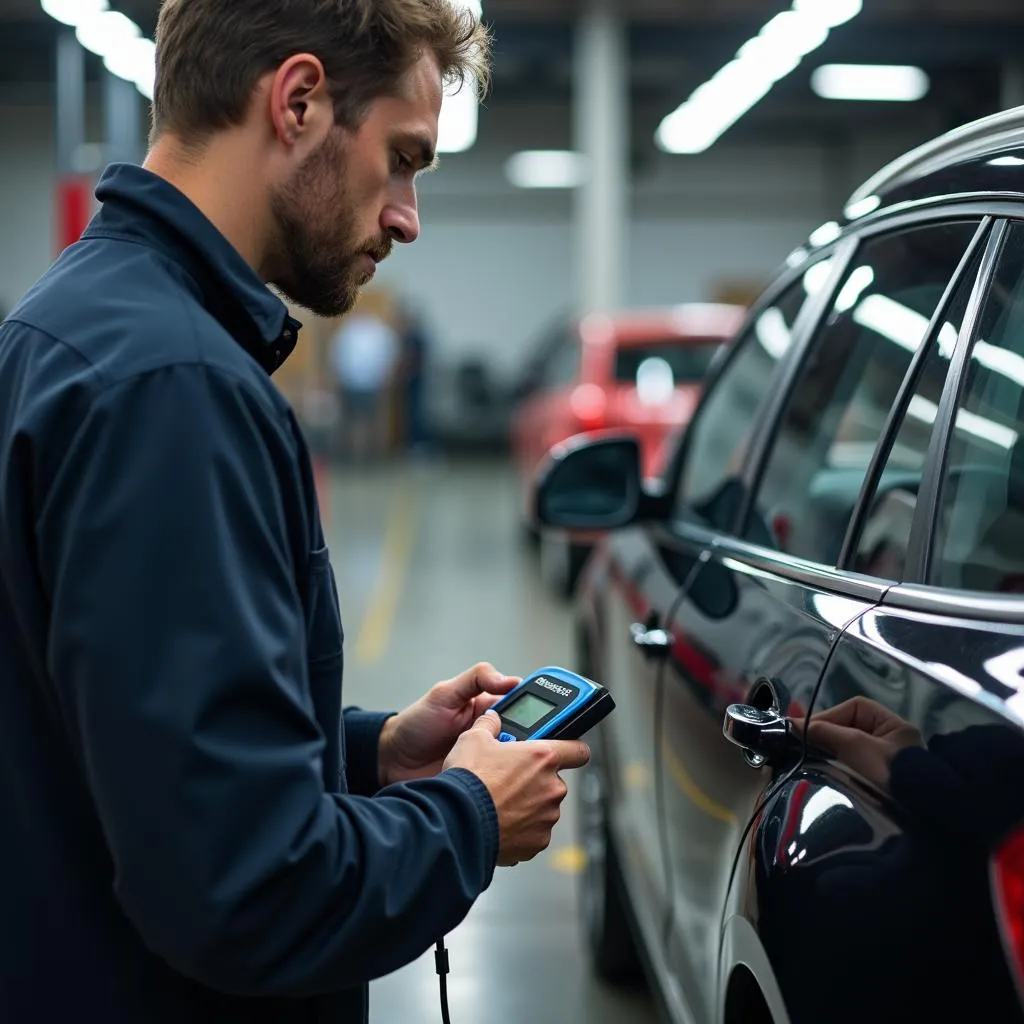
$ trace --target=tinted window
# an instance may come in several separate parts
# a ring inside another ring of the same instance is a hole
[[[757,421],[757,413],[770,391],[782,359],[791,346],[794,326],[807,300],[826,285],[832,260],[825,260],[814,265],[764,310],[736,342],[737,349],[704,403],[687,437],[686,459],[677,494],[677,507],[700,515],[713,525],[723,529],[731,527],[736,507],[731,495],[736,490],[729,484],[741,470]]]
[[[954,294],[939,331],[929,341],[929,349],[918,371],[918,376],[877,483],[858,540],[852,566],[857,572],[897,580],[903,577],[919,488],[951,359],[975,284],[980,260],[976,259]]]
[[[859,251],[836,294],[833,307],[813,343],[799,379],[786,405],[745,534],[748,539],[815,562],[832,565],[836,562],[873,453],[913,357],[926,340],[928,326],[977,228],[976,222],[916,228],[871,240]]]
[[[649,373],[658,373],[666,375],[666,368],[675,384],[702,382],[721,345],[715,343],[691,343],[667,342],[647,344],[632,344],[618,348],[616,353],[614,374],[616,382],[636,386],[642,375]]]
[[[544,367],[541,382],[541,387],[546,390],[569,386],[576,380],[579,372],[580,356],[580,346],[575,335],[568,335],[561,340],[549,357]]]
[[[1024,593],[1024,412],[1024,228],[1013,227],[1005,247],[969,363],[946,460],[930,581],[941,586],[999,593]]]

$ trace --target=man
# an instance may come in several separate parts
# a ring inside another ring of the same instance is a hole
[[[366,1021],[366,982],[416,958],[464,917],[498,865],[527,860],[547,845],[566,790],[557,771],[584,764],[589,752],[578,743],[500,744],[496,715],[482,713],[515,682],[484,665],[433,687],[425,698],[395,717],[341,708],[342,631],[307,452],[290,410],[267,378],[293,346],[297,327],[264,281],[324,316],[344,312],[395,241],[412,242],[419,232],[414,177],[433,160],[443,81],[478,67],[487,40],[473,18],[442,0],[167,0],[160,14],[152,147],[145,167],[109,168],[96,190],[103,207],[87,230],[15,309],[0,331],[0,804],[5,839],[0,847],[0,1017],[3,1021],[208,1022]]]
[[[394,329],[381,315],[371,310],[358,310],[344,319],[332,337],[331,356],[341,410],[341,425],[340,450],[360,463],[376,458],[386,450],[387,433],[385,419],[389,386],[393,379],[399,354],[399,340]]]

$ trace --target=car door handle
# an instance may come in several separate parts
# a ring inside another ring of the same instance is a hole
[[[647,654],[664,656],[670,651],[675,641],[673,635],[664,629],[656,628],[650,629],[641,623],[633,623],[630,628],[631,635],[633,644]]]
[[[750,705],[734,704],[727,708],[724,716],[723,731],[725,738],[743,750],[747,762],[751,767],[759,768],[781,755],[786,749],[790,736],[789,722],[776,709],[762,710]]]

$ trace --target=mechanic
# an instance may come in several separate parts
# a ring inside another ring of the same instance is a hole
[[[295,344],[298,326],[268,284],[321,315],[343,314],[394,241],[411,243],[418,235],[415,178],[434,161],[443,83],[463,77],[486,81],[489,40],[474,16],[444,0],[167,0],[160,12],[152,142],[145,166],[114,165],[98,182],[99,209],[82,240],[64,253],[0,327],[0,845],[0,1017],[5,1021],[352,1023],[367,1020],[366,983],[413,960],[462,920],[499,865],[527,860],[547,846],[566,790],[558,771],[584,765],[590,752],[579,742],[499,743],[497,716],[486,710],[517,682],[484,664],[440,684],[398,716],[341,708],[342,631],[307,451],[293,415],[269,378]]]

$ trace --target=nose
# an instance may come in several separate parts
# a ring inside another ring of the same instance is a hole
[[[412,243],[417,239],[420,233],[420,224],[416,199],[414,194],[411,199],[400,202],[390,203],[383,211],[381,222],[382,229],[395,241],[399,243]]]

